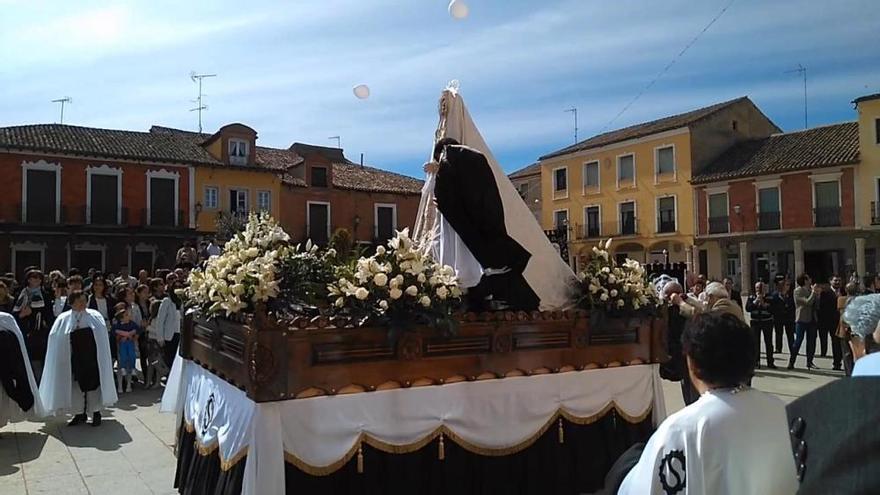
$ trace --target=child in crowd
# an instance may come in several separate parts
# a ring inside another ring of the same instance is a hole
[[[131,313],[126,303],[122,302],[115,305],[115,316],[112,328],[116,338],[118,350],[117,393],[123,393],[123,382],[126,377],[125,392],[131,392],[131,387],[132,377],[134,376],[137,353],[137,339],[138,325],[131,320]]]

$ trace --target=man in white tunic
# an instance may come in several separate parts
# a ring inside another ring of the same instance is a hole
[[[634,468],[628,473],[617,493],[637,495],[742,495],[751,494],[784,495],[797,493],[798,485],[784,403],[774,396],[745,386],[745,381],[751,376],[755,363],[752,336],[743,322],[731,314],[708,313],[691,322],[685,329],[682,340],[690,377],[701,396],[698,401],[667,418],[650,439]]]
[[[27,417],[42,416],[43,412],[37,387],[23,337],[14,317],[8,313],[0,312],[0,427],[4,426],[11,421],[20,421]]]
[[[104,407],[113,405],[118,399],[114,385],[112,363],[104,318],[98,311],[87,308],[86,295],[80,291],[73,291],[67,298],[71,308],[56,319],[49,336],[46,365],[40,390],[40,397],[48,414],[75,414],[69,425],[85,424],[88,414],[92,414],[92,426],[99,426],[101,422],[101,411]]]

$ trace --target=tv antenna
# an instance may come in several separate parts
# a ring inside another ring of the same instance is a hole
[[[190,109],[190,111],[198,111],[198,123],[199,133],[202,133],[202,111],[208,109],[207,105],[204,105],[202,101],[204,95],[202,91],[202,85],[203,79],[208,78],[217,77],[217,74],[199,74],[192,70],[190,77],[193,82],[197,82],[199,87],[198,92],[198,96],[196,100],[192,100],[197,104],[197,108]]]
[[[72,104],[72,97],[67,96],[57,99],[51,100],[52,103],[60,103],[60,124],[63,124],[64,110],[65,104]]]
[[[337,135],[338,136],[334,136],[328,137],[328,140],[336,140],[337,142],[337,148],[341,149],[341,137]]]
[[[564,110],[564,112],[573,114],[574,122],[574,142],[577,143],[578,141],[578,111],[576,107],[574,107]]]
[[[804,101],[804,128],[807,129],[808,125],[808,116],[807,93],[807,68],[803,66],[799,63],[796,69],[785,71],[786,74],[791,73],[799,73],[802,77],[803,81]]]

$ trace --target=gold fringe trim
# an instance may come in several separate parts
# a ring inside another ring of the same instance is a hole
[[[469,442],[442,425],[419,440],[410,444],[397,445],[384,442],[362,432],[343,457],[333,463],[323,466],[316,466],[308,464],[290,452],[285,451],[285,460],[307,474],[314,476],[327,476],[339,470],[357,455],[358,459],[358,473],[363,471],[363,457],[362,444],[364,443],[382,452],[393,454],[403,454],[418,451],[438,438],[438,459],[445,460],[445,448],[444,439],[448,438],[462,448],[472,453],[485,456],[497,457],[515,454],[524,450],[532,445],[554,425],[558,424],[560,444],[564,441],[562,419],[580,425],[586,425],[594,423],[612,411],[628,422],[635,424],[643,421],[654,411],[652,402],[642,414],[630,415],[622,411],[614,401],[595,414],[584,417],[575,416],[561,408],[549,418],[550,419],[528,438],[512,446],[500,448],[490,448]]]
[[[224,459],[222,455],[218,453],[220,460],[220,467],[223,472],[227,471],[233,468],[241,460],[248,455],[249,447],[246,447],[242,449],[229,459]],[[204,457],[211,455],[219,449],[219,442],[217,439],[209,444],[203,444],[196,438],[194,442],[198,454]],[[188,433],[194,433],[195,431],[194,425],[188,421],[184,420],[184,427]]]

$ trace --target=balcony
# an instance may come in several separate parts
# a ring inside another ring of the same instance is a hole
[[[708,222],[709,230],[709,234],[714,234],[729,233],[729,216],[717,216],[715,217],[709,217]]]
[[[815,227],[836,227],[841,225],[841,207],[820,207],[814,209],[814,215]]]
[[[674,233],[676,230],[675,214],[674,210],[672,211],[661,211],[658,217],[657,221],[658,233]]]
[[[780,212],[767,211],[769,212],[758,212],[758,229],[761,231],[776,230],[780,230]]]
[[[596,223],[585,225],[578,225],[578,237],[582,239],[593,239],[601,237],[601,232],[600,225]]]
[[[149,227],[158,228],[173,228],[184,229],[189,227],[189,210],[160,209],[148,210],[143,208],[95,209],[81,205],[63,205],[56,211],[54,205],[39,204],[36,208],[30,208],[26,203],[0,205],[0,223],[13,224],[36,227],[51,226],[56,228],[62,226],[79,228],[85,225],[101,228]]]
[[[638,224],[637,219],[633,216],[624,216],[620,218],[619,231],[620,236],[634,235],[638,235]]]
[[[880,225],[880,211],[878,211],[878,204],[873,201],[870,203],[871,209],[871,225]]]

